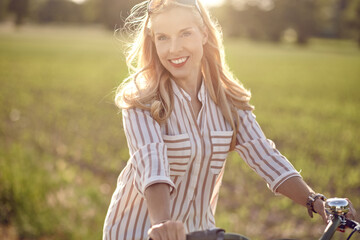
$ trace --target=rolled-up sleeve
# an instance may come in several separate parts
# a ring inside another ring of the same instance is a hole
[[[170,187],[171,195],[174,195],[176,189],[174,183],[170,180],[169,167],[166,151],[167,151],[166,146],[163,141],[161,136],[160,125],[150,116],[149,112],[138,109],[122,109],[123,124],[130,152],[130,161],[132,169],[134,172],[134,176],[133,183],[141,195],[143,195],[146,188],[155,183],[165,183],[171,186]]]
[[[298,171],[293,166],[276,148],[275,144],[270,140],[266,138],[259,125],[254,114],[250,111],[239,110],[238,113],[240,120],[239,127],[237,133],[237,143],[235,149],[246,163],[259,175],[266,181],[269,188],[277,195],[277,189],[283,182],[292,177],[296,176],[301,177]]]

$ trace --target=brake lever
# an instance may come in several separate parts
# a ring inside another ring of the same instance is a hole
[[[345,226],[350,228],[353,229],[354,229],[360,233],[360,224],[357,222],[353,220],[347,219],[346,220]]]

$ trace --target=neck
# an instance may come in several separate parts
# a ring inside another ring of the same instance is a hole
[[[201,86],[202,80],[202,75],[200,70],[199,73],[195,78],[181,79],[174,79],[177,84],[187,93],[190,95],[191,99],[196,99]]]

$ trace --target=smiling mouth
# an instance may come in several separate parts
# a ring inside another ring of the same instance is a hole
[[[170,59],[169,61],[171,64],[172,65],[175,67],[181,67],[186,63],[189,58],[190,57],[182,57],[180,58],[174,59]]]

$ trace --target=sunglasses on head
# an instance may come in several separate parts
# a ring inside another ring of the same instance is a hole
[[[161,8],[165,3],[168,0],[149,0],[148,5],[148,13],[150,14],[155,12]],[[180,4],[187,5],[195,6],[200,13],[201,13],[200,8],[197,2],[197,0],[171,0],[173,1]]]

